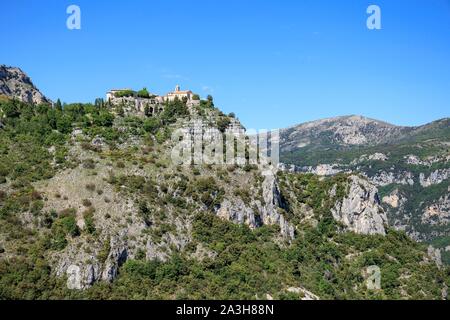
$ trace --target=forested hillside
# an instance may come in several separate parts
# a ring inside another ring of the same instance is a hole
[[[160,115],[151,118],[128,116],[100,101],[96,104],[32,105],[10,100],[0,101],[0,297],[4,299],[84,298],[93,299],[431,299],[445,299],[450,281],[448,268],[440,265],[424,244],[418,244],[401,231],[397,231],[385,224],[384,211],[377,201],[377,190],[362,177],[344,173],[328,177],[307,173],[278,172],[272,177],[264,176],[260,167],[252,165],[213,165],[181,166],[171,163],[170,154],[174,142],[170,139],[172,131],[194,120],[204,119],[222,131],[237,120],[220,112],[210,98],[191,110],[181,101],[169,102]],[[370,266],[377,266],[381,273],[381,288],[370,289],[367,284]],[[353,206],[365,208],[361,217],[350,210]]]

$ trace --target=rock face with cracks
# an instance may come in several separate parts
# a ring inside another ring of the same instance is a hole
[[[20,68],[14,67],[9,67],[4,65],[0,65],[0,94],[12,99],[16,99],[24,102],[34,104],[51,103],[51,100],[44,96],[34,85],[31,80]]]
[[[385,226],[387,223],[387,218],[382,208],[378,197],[377,188],[365,180],[357,176],[351,176],[348,195],[343,198],[342,202],[338,202],[332,210],[333,217],[338,221],[345,225],[348,229],[356,233],[369,235],[378,234],[384,235],[386,233]]]

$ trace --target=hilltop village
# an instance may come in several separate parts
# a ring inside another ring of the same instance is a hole
[[[106,100],[110,105],[123,107],[125,113],[142,114],[148,116],[153,116],[163,111],[166,102],[172,102],[178,99],[179,100],[185,102],[188,107],[198,106],[200,103],[200,96],[189,90],[181,90],[180,85],[177,85],[174,91],[168,93],[164,96],[162,96],[151,93],[145,88],[141,90],[137,91],[130,89],[113,89],[106,93]]]

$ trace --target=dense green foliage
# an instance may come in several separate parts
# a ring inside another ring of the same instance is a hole
[[[143,89],[138,91],[137,94],[138,97],[143,98],[149,98],[150,96],[149,92],[148,92],[147,88],[143,88]]]
[[[135,94],[135,92],[131,90],[122,90],[114,93],[115,97],[119,98],[124,97],[133,97]]]

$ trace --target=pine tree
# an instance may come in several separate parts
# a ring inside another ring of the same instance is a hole
[[[58,98],[56,103],[55,104],[55,109],[59,111],[62,111],[62,104],[59,98]]]

